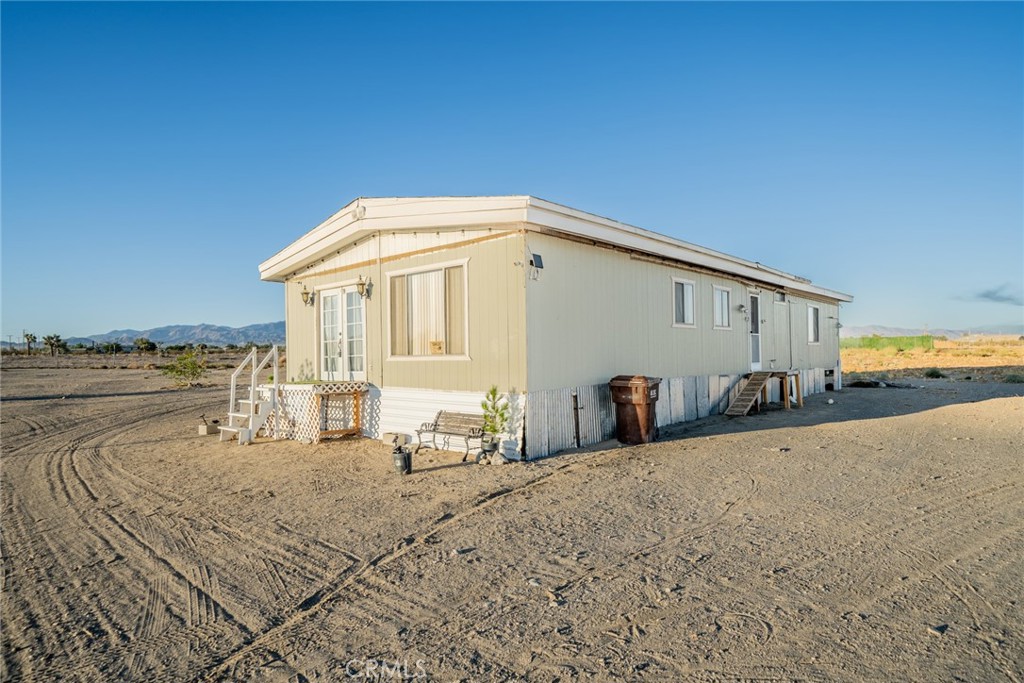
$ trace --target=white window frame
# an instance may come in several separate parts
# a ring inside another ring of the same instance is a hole
[[[723,286],[713,285],[712,306],[712,315],[713,329],[720,330],[731,330],[732,312],[732,288]],[[718,309],[717,299],[719,291],[727,293],[727,299],[725,311],[727,317],[726,324],[722,325],[718,323],[717,317]]]
[[[808,345],[819,345],[821,342],[821,321],[820,306],[807,304]],[[816,335],[817,339],[814,338]]]
[[[465,258],[386,272],[385,296],[385,307],[381,314],[386,317],[386,326],[387,332],[386,339],[387,361],[405,362],[440,361],[468,361],[472,360],[470,353],[469,322],[469,298],[468,265],[470,258]],[[465,353],[460,355],[439,354],[435,355],[393,355],[391,351],[392,347],[391,312],[391,278],[395,276],[410,275],[444,269],[457,266],[463,266],[464,322],[464,343]]]
[[[788,296],[786,292],[780,291],[775,291],[773,294],[773,300],[775,304],[784,305],[788,304]],[[777,297],[782,296],[781,300]]]
[[[679,328],[696,328],[696,285],[695,281],[689,279],[677,277],[672,277],[672,295],[671,299],[672,307],[671,317],[672,323],[672,327]],[[676,285],[681,284],[684,286],[684,317],[687,312],[685,309],[685,303],[686,299],[685,290],[688,285],[690,289],[690,294],[691,310],[689,311],[689,322],[679,322],[675,320],[676,306]]]

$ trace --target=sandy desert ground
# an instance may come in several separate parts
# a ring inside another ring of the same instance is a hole
[[[933,368],[950,378],[1001,382],[1015,377],[1024,378],[1024,340],[1009,335],[995,336],[966,337],[958,340],[935,340],[933,349],[910,348],[903,350],[892,347],[878,349],[862,348],[841,349],[842,366],[847,376],[895,378],[908,377],[921,377],[927,369]]]
[[[215,386],[179,392],[153,369],[22,368],[6,361],[2,375],[2,563],[3,679],[13,681],[317,681],[425,679],[443,681],[1024,680],[1024,490],[1024,385],[917,379],[915,389],[851,389],[809,399],[805,408],[734,419],[716,417],[665,432],[659,443],[629,448],[610,445],[532,463],[491,466],[462,465],[457,454],[420,454],[407,478],[392,472],[388,448],[367,439],[308,445],[266,441],[244,447],[195,434],[199,416],[225,412],[227,371],[214,372]]]

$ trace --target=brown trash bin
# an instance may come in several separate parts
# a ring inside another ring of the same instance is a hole
[[[655,409],[658,398],[661,378],[655,377],[620,375],[611,379],[609,383],[612,398],[616,408],[616,418],[617,438],[620,442],[632,445],[653,442],[656,437]]]

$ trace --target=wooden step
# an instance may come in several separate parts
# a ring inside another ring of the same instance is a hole
[[[747,414],[756,401],[766,383],[771,379],[772,372],[755,372],[748,375],[744,384],[741,388],[739,393],[726,410],[725,414],[729,416],[743,416]]]

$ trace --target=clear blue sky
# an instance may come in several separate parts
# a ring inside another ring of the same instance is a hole
[[[844,323],[961,328],[1021,321],[1024,274],[1024,6],[1020,3],[840,3],[666,4],[2,3],[2,333],[85,335],[116,329],[206,322],[235,326],[283,319],[283,287],[258,281],[257,265],[356,196],[531,194],[791,271],[857,297],[842,313]]]

